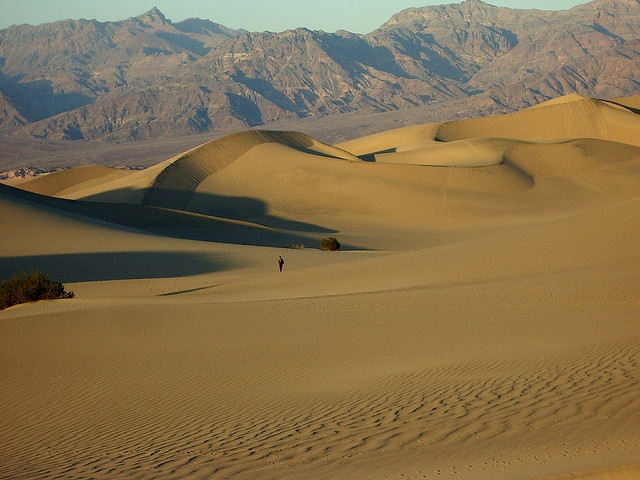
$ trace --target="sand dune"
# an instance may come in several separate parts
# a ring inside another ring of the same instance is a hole
[[[575,178],[593,170],[619,167],[623,164],[634,163],[640,158],[640,147],[621,143],[588,138],[550,144],[530,143],[514,143],[510,146],[505,155],[505,161],[512,164],[533,178],[548,177],[555,178],[564,177]]]
[[[515,113],[488,118],[471,119],[445,123],[439,127],[436,138],[445,141],[483,137],[506,138],[538,142],[555,141],[580,138],[594,138],[640,146],[640,142],[637,137],[637,132],[640,127],[640,117],[631,110],[608,102],[582,97],[575,95],[564,101],[553,101]]]
[[[640,97],[626,97],[624,98],[619,98],[607,100],[612,103],[626,107],[633,110],[640,110]]]
[[[412,144],[399,147],[394,153],[383,153],[375,156],[376,162],[387,163],[414,164],[429,166],[476,167],[498,165],[502,163],[504,158],[504,153],[509,144],[508,141],[496,139],[466,139],[447,143],[431,142],[420,144]]]
[[[25,190],[44,195],[64,197],[67,195],[67,191],[72,191],[87,188],[87,184],[103,184],[117,178],[129,176],[133,172],[131,171],[95,165],[95,166],[80,167],[69,170],[64,170],[47,175],[40,176],[20,184],[20,188]]]
[[[128,177],[107,182],[84,189],[77,189],[69,198],[121,203],[136,203],[176,209],[183,209],[189,201],[192,194],[203,180],[219,171],[256,146],[265,143],[276,143],[286,145],[290,148],[316,155],[327,156],[352,160],[358,160],[348,153],[332,146],[326,145],[301,133],[294,132],[249,131],[232,134],[211,141],[145,170]]]
[[[435,139],[440,124],[427,124],[400,128],[379,133],[355,139],[339,144],[339,147],[358,156],[370,156],[374,154],[402,149],[402,146],[420,144],[424,142],[428,142]]]
[[[636,99],[593,100],[571,95],[512,115],[401,128],[331,146],[294,132],[250,131],[216,139],[140,172],[93,167],[63,171],[14,186],[0,184],[0,278],[22,269],[40,268],[75,292],[75,299],[19,305],[0,312],[0,478],[92,478],[377,479],[388,478],[561,480],[625,480],[638,477],[640,457],[640,135]],[[321,252],[319,241],[332,234],[344,245],[341,252]],[[276,256],[285,256],[284,272],[277,272]]]

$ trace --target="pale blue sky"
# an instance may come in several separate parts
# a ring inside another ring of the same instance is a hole
[[[312,29],[332,32],[342,29],[357,33],[368,33],[387,21],[393,14],[406,8],[447,3],[460,3],[460,1],[434,0],[0,0],[0,29],[16,24],[27,23],[33,25],[69,18],[77,19],[82,18],[104,21],[116,21],[139,15],[156,6],[171,20],[176,22],[193,17],[205,19],[236,29],[242,28],[252,31],[281,31],[302,26]],[[485,0],[489,4],[514,8],[533,8],[549,10],[567,9],[577,5],[587,3],[587,0]]]

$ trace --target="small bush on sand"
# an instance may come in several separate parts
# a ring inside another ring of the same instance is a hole
[[[332,237],[326,237],[322,239],[321,245],[321,249],[327,251],[339,251],[340,249],[340,243],[336,238]]]
[[[7,280],[0,282],[0,310],[7,308],[14,305],[39,300],[51,299],[74,298],[74,292],[65,292],[64,287],[62,283],[53,281],[47,276],[43,275],[40,271],[36,270],[30,274],[23,271],[21,274],[16,274],[11,280]]]

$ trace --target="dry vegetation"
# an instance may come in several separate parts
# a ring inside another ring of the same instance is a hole
[[[74,298],[74,292],[66,292],[61,282],[57,282],[52,280],[37,270],[31,273],[22,272],[13,276],[10,280],[5,280],[0,282],[0,310],[19,304],[41,300],[49,300]]]

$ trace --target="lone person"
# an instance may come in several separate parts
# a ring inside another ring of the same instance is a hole
[[[277,262],[279,267],[279,271],[282,272],[283,267],[284,263],[285,263],[283,258],[280,256],[279,255]]]

